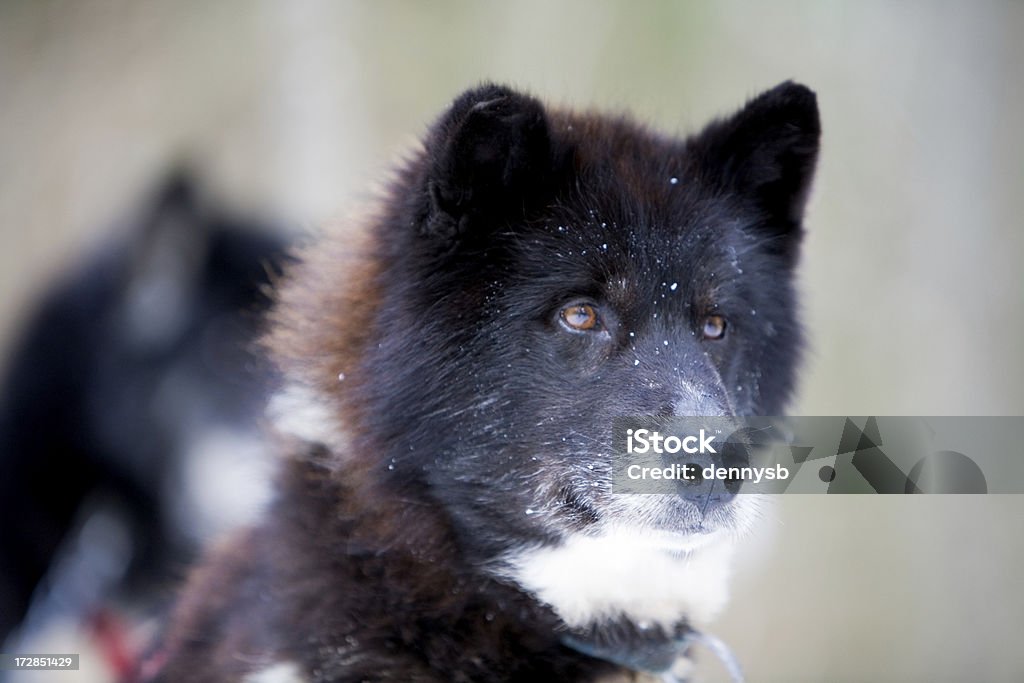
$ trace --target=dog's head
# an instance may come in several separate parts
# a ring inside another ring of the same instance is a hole
[[[330,358],[333,365],[312,365],[321,376],[308,380],[339,396],[337,410],[360,440],[355,457],[408,495],[425,496],[446,509],[469,559],[494,566],[554,604],[531,574],[542,553],[583,543],[573,561],[616,564],[622,557],[606,557],[612,545],[590,543],[614,537],[677,558],[744,524],[745,506],[723,495],[710,507],[685,491],[680,496],[623,496],[611,492],[609,463],[613,419],[623,416],[779,414],[791,393],[801,344],[792,279],[801,239],[803,210],[818,150],[819,124],[814,93],[802,86],[785,82],[686,140],[653,133],[624,118],[550,110],[532,97],[490,84],[463,93],[431,129],[422,150],[397,174],[364,255],[373,267],[333,264],[357,272],[359,296],[324,293],[326,310],[307,310],[305,328],[297,326],[291,352],[309,374],[311,354]],[[316,328],[336,324],[345,331],[329,339]]]

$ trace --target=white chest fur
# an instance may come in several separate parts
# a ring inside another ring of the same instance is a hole
[[[731,537],[711,538],[690,551],[671,550],[650,539],[621,530],[594,536],[574,535],[557,547],[525,549],[505,559],[507,563],[500,572],[553,608],[567,625],[576,627],[624,616],[638,624],[654,622],[668,628],[684,617],[696,625],[713,619],[727,602],[729,569],[734,547]]]

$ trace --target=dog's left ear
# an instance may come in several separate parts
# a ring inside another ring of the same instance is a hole
[[[780,253],[793,254],[799,241],[802,220],[818,154],[821,129],[815,92],[802,85],[787,81],[756,97],[734,115],[712,123],[690,142],[689,151],[696,155],[702,175],[716,191],[739,194],[752,200],[764,219],[763,228],[781,238],[775,246]]]

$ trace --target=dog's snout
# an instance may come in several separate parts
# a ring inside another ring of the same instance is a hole
[[[743,442],[730,440],[722,442],[712,439],[698,437],[695,442],[704,447],[695,448],[693,453],[687,453],[674,461],[682,467],[683,476],[677,480],[677,491],[680,496],[697,506],[705,514],[715,508],[729,503],[739,492],[742,485],[741,469],[749,466],[750,459],[747,447]],[[690,435],[678,434],[680,440]]]
[[[687,382],[682,382],[680,391],[673,407],[673,413],[677,416],[725,416],[733,414],[724,392],[715,387],[707,387]]]

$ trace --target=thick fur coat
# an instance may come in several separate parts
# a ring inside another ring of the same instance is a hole
[[[657,134],[624,117],[559,110],[505,87],[484,84],[461,95],[431,128],[422,146],[399,168],[357,244],[329,238],[307,250],[279,292],[270,346],[287,382],[271,406],[286,454],[275,500],[263,523],[209,557],[188,586],[155,656],[159,681],[593,681],[609,675],[665,671],[686,649],[686,634],[723,605],[730,550],[757,512],[753,497],[727,495],[631,496],[611,492],[608,459],[612,419],[624,415],[774,415],[782,412],[793,389],[801,345],[793,278],[820,132],[815,96],[807,87],[785,82],[686,140]]]

